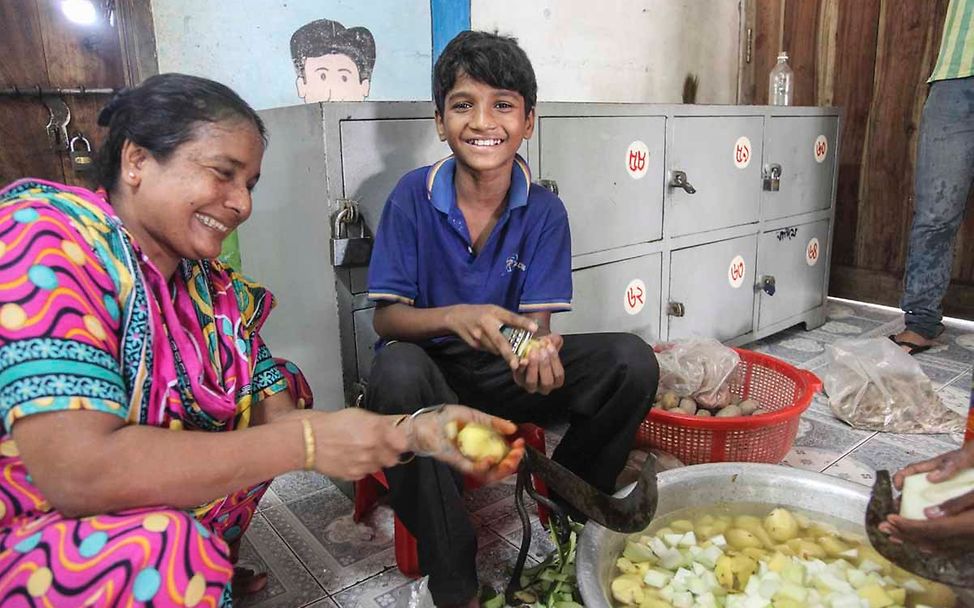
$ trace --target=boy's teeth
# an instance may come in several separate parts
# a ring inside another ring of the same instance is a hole
[[[213,218],[212,217],[200,214],[196,214],[196,217],[205,225],[211,228],[224,232],[228,232],[228,227]]]
[[[502,140],[496,139],[476,139],[471,141],[472,144],[478,146],[491,146],[500,144]]]

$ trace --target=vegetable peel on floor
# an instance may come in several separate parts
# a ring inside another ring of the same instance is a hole
[[[532,608],[584,608],[577,585],[575,562],[578,535],[584,526],[568,520],[569,532],[567,542],[560,543],[553,525],[548,534],[556,549],[540,563],[524,569],[520,579],[521,589],[514,593],[514,597],[521,603],[516,605]],[[499,594],[481,603],[485,608],[500,608],[505,605],[503,595]]]

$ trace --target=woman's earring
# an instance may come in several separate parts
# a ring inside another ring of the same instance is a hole
[[[135,178],[135,173],[130,171],[129,173],[128,171],[128,176],[131,178]]]

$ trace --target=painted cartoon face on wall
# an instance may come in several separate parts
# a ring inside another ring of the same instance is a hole
[[[354,61],[346,55],[335,53],[317,57],[310,57],[306,59],[304,67],[305,78],[297,77],[296,82],[298,96],[306,103],[334,101],[363,101],[369,96],[370,80],[361,78],[358,68]]]
[[[290,40],[291,56],[296,74],[296,87],[298,96],[306,103],[334,101],[363,101],[369,96],[372,73],[376,58],[375,41],[370,31],[364,27],[345,28],[341,23],[324,18],[306,24],[294,32]]]

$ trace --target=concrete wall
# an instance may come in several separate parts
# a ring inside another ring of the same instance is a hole
[[[684,77],[691,72],[699,77],[697,103],[736,103],[739,56],[740,0],[635,0],[624,2],[617,0],[471,0],[471,24],[473,28],[515,35],[531,59],[539,81],[539,98],[549,101],[657,102],[681,103]]]
[[[376,60],[368,100],[430,100],[431,44],[430,0],[247,0],[237,3],[214,0],[151,0],[160,72],[179,71],[212,78],[233,88],[258,110],[302,103],[296,92],[295,74],[289,48],[290,38],[294,31],[306,23],[323,18],[339,21],[346,27],[364,26],[371,31],[376,43]]]

